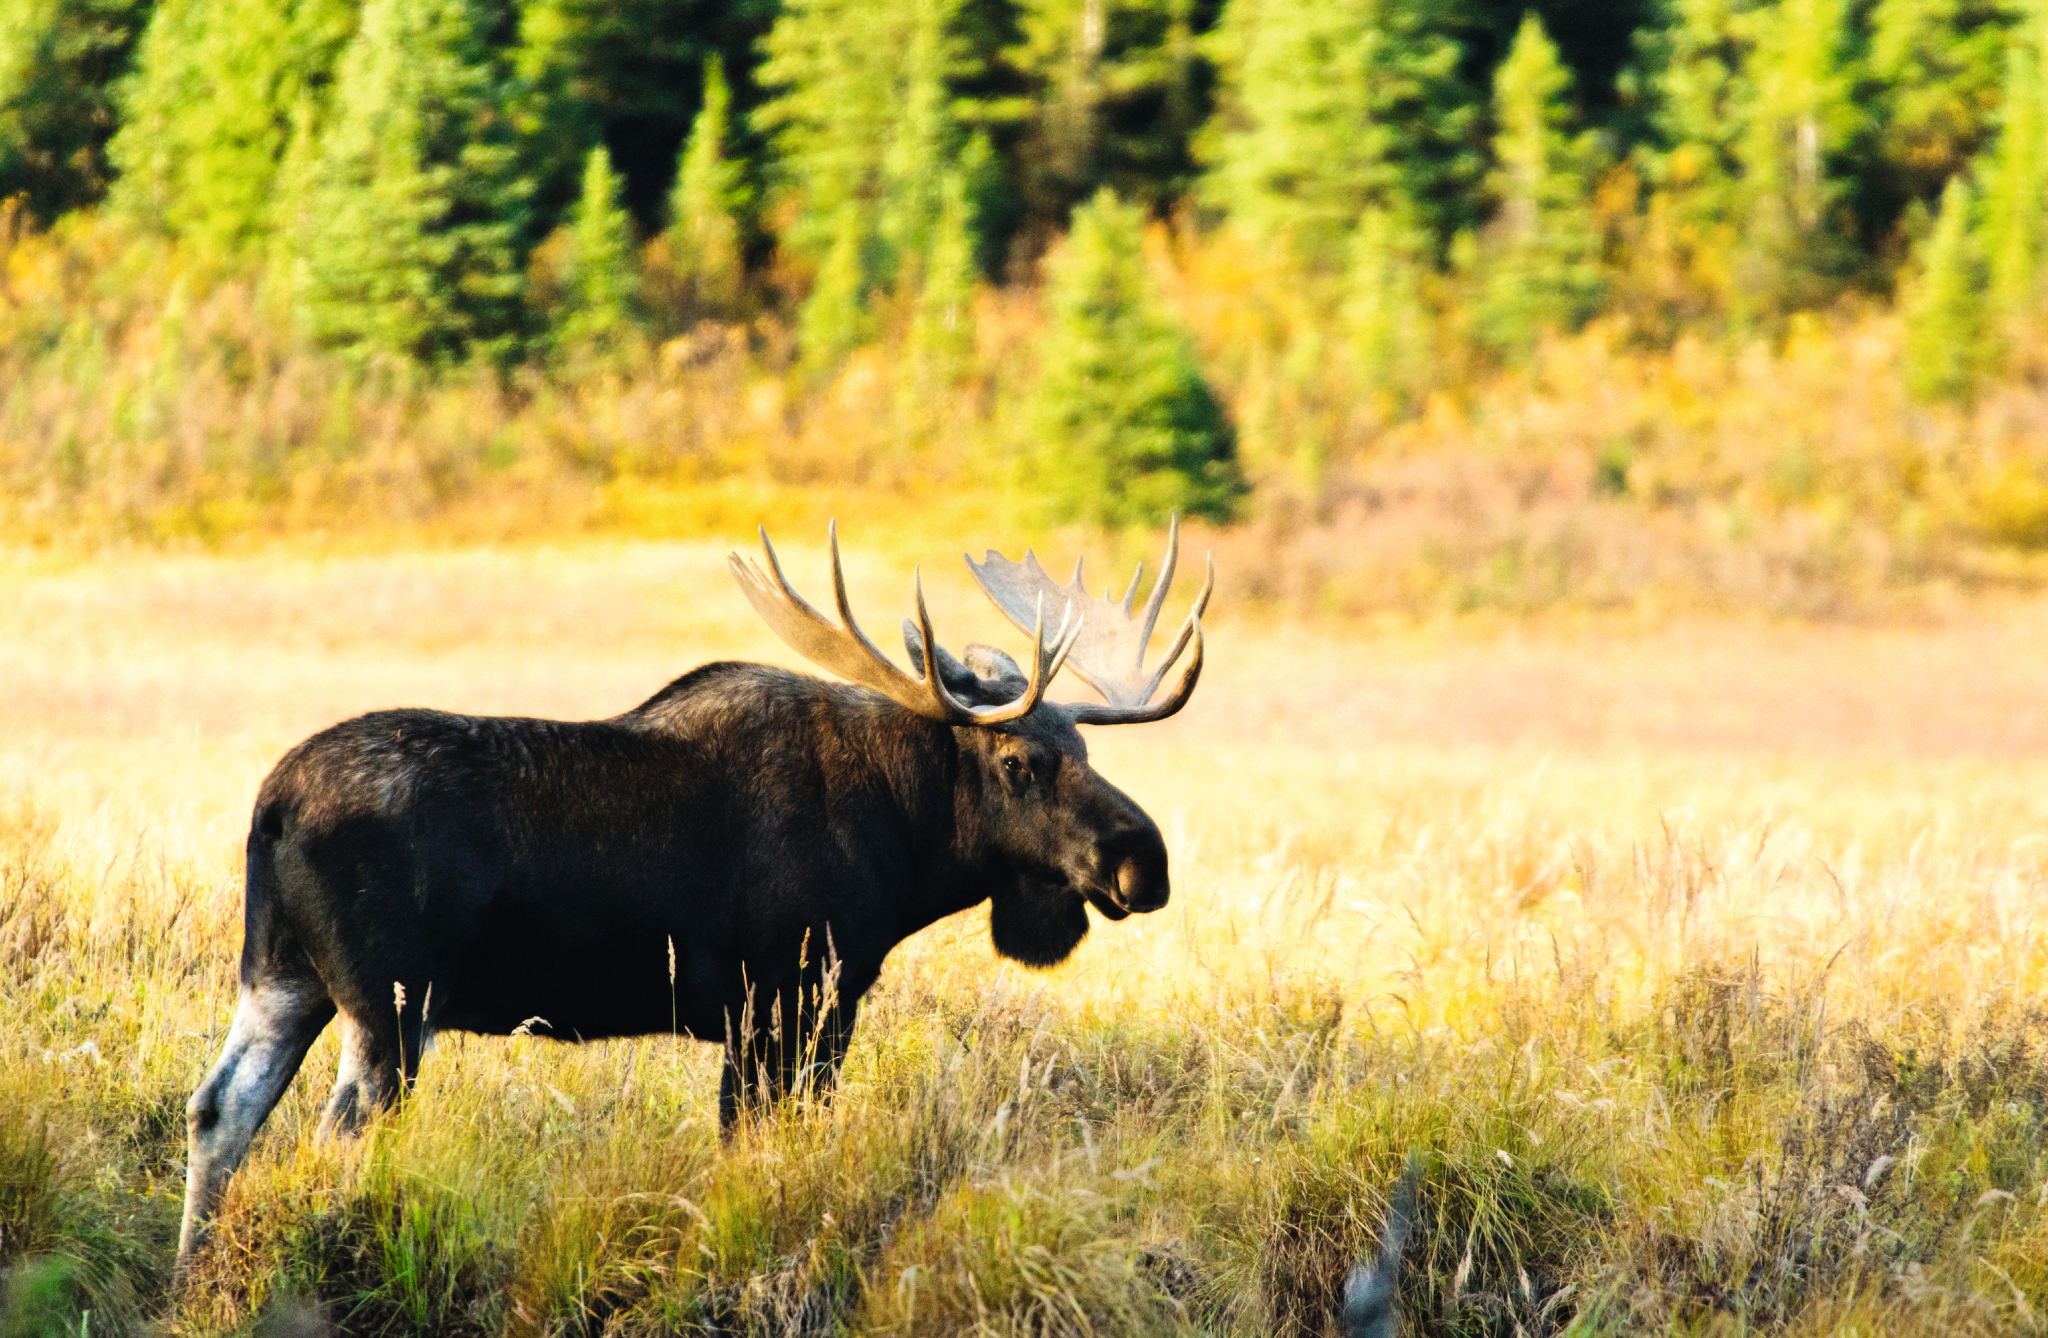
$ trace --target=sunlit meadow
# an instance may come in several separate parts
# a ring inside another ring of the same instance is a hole
[[[1174,722],[1093,733],[1095,764],[1158,817],[1177,863],[1169,908],[1095,931],[1068,965],[1041,974],[999,962],[974,911],[905,943],[875,990],[832,1105],[796,1104],[722,1148],[716,1132],[716,1049],[663,1037],[591,1045],[443,1036],[408,1104],[355,1145],[311,1140],[337,1047],[325,1037],[258,1142],[190,1288],[167,1288],[183,1159],[183,1101],[212,1057],[234,999],[241,839],[254,786],[285,746],[346,713],[399,703],[560,716],[611,714],[710,657],[790,660],[727,582],[717,544],[587,543],[432,554],[9,558],[0,576],[0,1238],[11,1257],[4,1332],[695,1333],[1329,1334],[1344,1270],[1373,1241],[1406,1152],[1425,1166],[1402,1303],[1419,1333],[2027,1333],[2048,1313],[2048,911],[2048,702],[2039,691],[2048,608],[1983,605],[1911,628],[1719,622],[1305,623],[1217,607],[1203,688]],[[999,634],[942,538],[847,526],[856,607],[878,628],[900,615],[919,559],[949,641]],[[815,589],[823,553],[790,534],[792,579]]]

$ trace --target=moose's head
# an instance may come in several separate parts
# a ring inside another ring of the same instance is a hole
[[[1142,808],[1092,769],[1078,726],[1141,723],[1170,717],[1189,700],[1204,663],[1201,618],[1213,588],[1213,567],[1185,622],[1155,668],[1144,668],[1145,650],[1173,577],[1179,539],[1176,519],[1161,572],[1141,612],[1132,612],[1143,564],[1121,600],[1087,594],[1079,562],[1069,585],[1056,585],[1030,552],[1014,563],[992,552],[969,568],[989,599],[1034,639],[1029,674],[998,649],[971,644],[959,660],[937,644],[918,581],[915,618],[902,625],[912,673],[891,663],[859,628],[850,610],[833,526],[830,545],[837,623],[821,614],[792,590],[763,531],[766,570],[733,554],[730,564],[750,602],[780,638],[808,659],[920,716],[952,727],[956,749],[955,815],[963,854],[989,876],[992,939],[999,952],[1032,966],[1048,966],[1065,959],[1088,931],[1087,904],[1112,921],[1161,908],[1169,898],[1168,857],[1159,829]],[[1045,701],[1046,688],[1062,667],[1070,667],[1102,695],[1105,705]],[[1150,699],[1190,643],[1193,649],[1176,688],[1156,703]],[[1046,640],[1047,610],[1058,610],[1059,629]]]

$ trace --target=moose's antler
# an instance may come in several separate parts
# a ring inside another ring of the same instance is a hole
[[[1032,671],[1024,694],[1009,703],[987,707],[973,707],[951,696],[934,664],[921,678],[905,672],[885,657],[859,628],[850,609],[837,544],[835,519],[828,528],[833,586],[840,623],[834,624],[797,594],[786,580],[764,528],[760,530],[768,572],[734,552],[729,555],[729,565],[750,603],[782,641],[811,661],[849,681],[877,691],[919,715],[953,725],[995,725],[1018,719],[1035,709],[1082,632],[1069,606],[1049,648],[1043,635],[1043,596],[1037,602],[1029,628],[1033,635]],[[919,578],[914,574],[917,622],[926,647],[936,645]]]
[[[1069,586],[1057,586],[1029,550],[1022,561],[1009,562],[991,549],[981,563],[966,559],[983,592],[1018,626],[1028,628],[1035,608],[1045,600],[1065,601],[1082,614],[1069,659],[1070,667],[1102,695],[1108,706],[1077,705],[1065,708],[1076,723],[1103,724],[1140,723],[1162,719],[1179,711],[1192,694],[1204,661],[1200,619],[1213,590],[1213,561],[1209,561],[1207,578],[1187,618],[1155,670],[1144,669],[1144,653],[1175,572],[1178,547],[1178,517],[1173,518],[1163,567],[1140,616],[1133,617],[1132,606],[1143,571],[1142,561],[1121,601],[1086,593],[1080,561]],[[1177,688],[1167,697],[1148,706],[1154,692],[1192,638],[1193,652]]]

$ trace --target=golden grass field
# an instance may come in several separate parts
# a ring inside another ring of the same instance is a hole
[[[1171,906],[1094,932],[1065,967],[1035,974],[996,959],[975,911],[904,944],[865,1009],[840,1093],[828,1110],[797,1104],[722,1150],[715,1132],[716,1050],[660,1037],[587,1046],[446,1036],[405,1108],[354,1146],[310,1139],[337,1047],[325,1037],[234,1183],[216,1241],[182,1295],[165,1285],[184,1159],[182,1103],[210,1060],[233,1002],[241,845],[254,788],[285,747],[336,718],[384,705],[574,717],[622,711],[696,663],[729,656],[793,663],[724,574],[726,544],[580,541],[556,547],[337,554],[300,546],[218,555],[0,556],[0,1267],[12,1263],[0,1332],[697,1333],[1326,1334],[1344,1270],[1373,1239],[1407,1149],[1426,1154],[1403,1305],[1411,1333],[2043,1333],[2048,1315],[2048,601],[1968,602],[1907,625],[1601,617],[1365,623],[1245,613],[1223,572],[1201,691],[1171,723],[1092,733],[1096,766],[1158,818],[1176,862]],[[938,537],[873,541],[842,516],[856,610],[887,645],[920,560],[942,639],[1015,641]],[[823,590],[823,549],[793,532],[781,544],[799,590]]]

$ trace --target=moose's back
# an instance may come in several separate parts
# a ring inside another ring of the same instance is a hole
[[[806,931],[826,920],[863,921],[892,866],[872,786],[847,781],[817,731],[806,697],[848,691],[760,666],[716,665],[677,681],[640,709],[609,721],[567,722],[401,710],[367,714],[311,736],[282,759],[261,790],[251,831],[247,975],[269,955],[302,951],[344,1012],[388,1006],[393,977],[434,982],[430,1026],[504,1034],[539,1015],[555,1035],[590,1038],[676,1029],[708,1039],[723,1039],[726,1006],[744,995],[743,967],[799,953]]]

